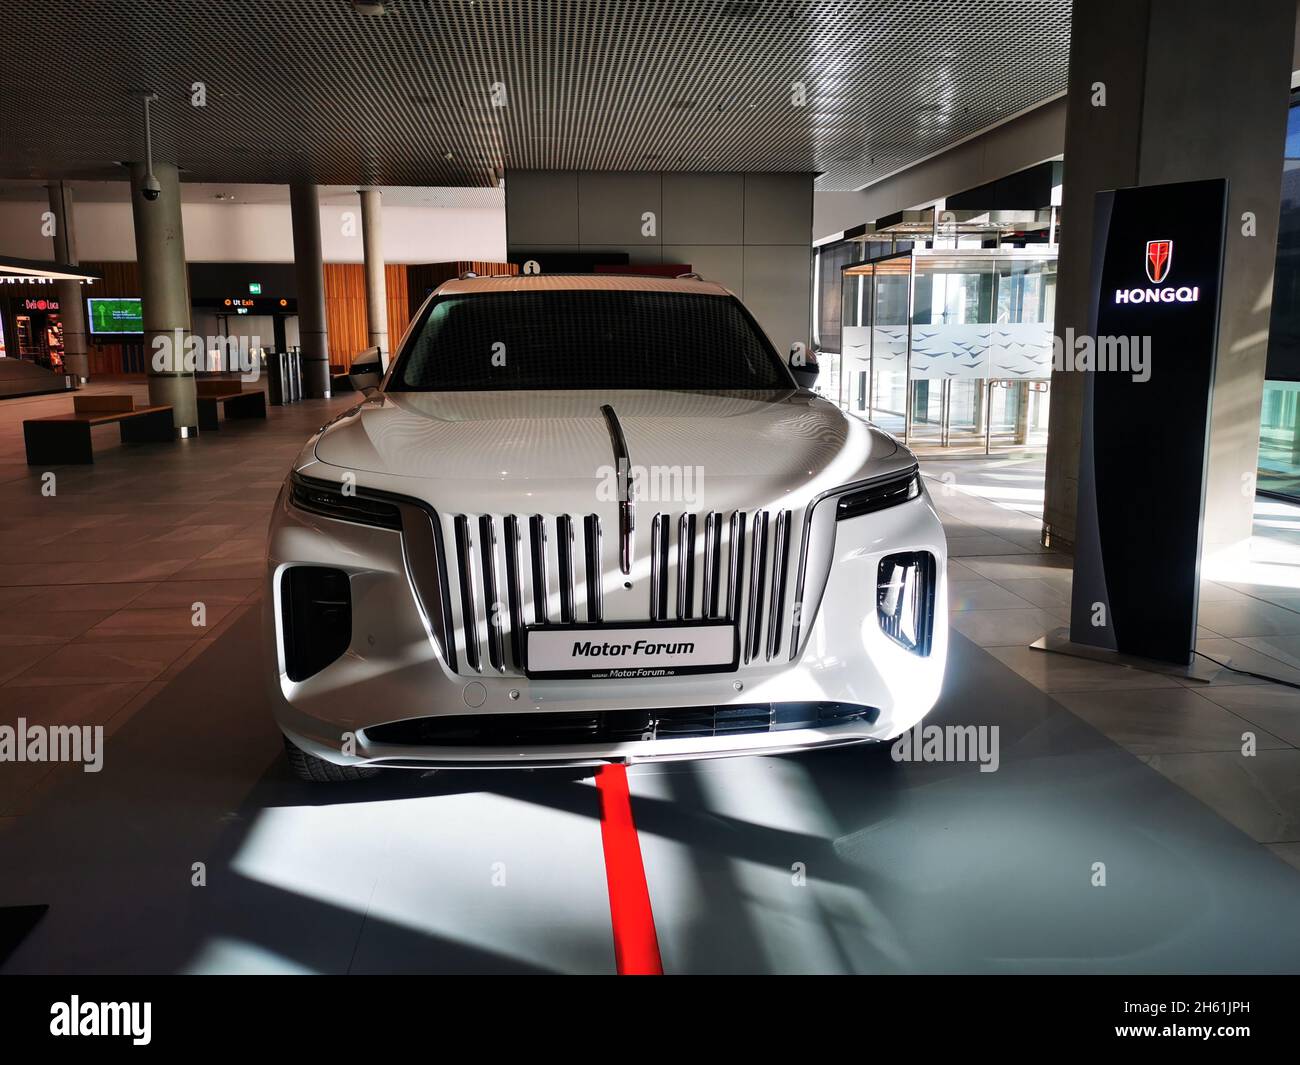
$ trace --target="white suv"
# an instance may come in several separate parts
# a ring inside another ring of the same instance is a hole
[[[320,431],[301,451],[275,508],[270,534],[264,633],[275,713],[296,771],[310,780],[349,780],[386,768],[565,766],[773,752],[893,738],[916,723],[939,697],[947,645],[945,539],[910,452],[890,436],[803,389],[738,298],[714,283],[649,278],[556,276],[457,280],[440,286],[417,314],[378,390]]]

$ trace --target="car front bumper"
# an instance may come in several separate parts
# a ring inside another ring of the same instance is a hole
[[[436,651],[412,595],[401,548],[401,533],[318,516],[291,507],[282,493],[272,521],[263,614],[264,642],[270,662],[265,671],[276,722],[288,739],[312,755],[339,764],[415,768],[580,766],[777,753],[892,739],[913,726],[935,704],[941,688],[948,641],[946,548],[942,527],[927,496],[836,524],[830,578],[798,655],[725,672],[638,680],[536,679],[484,670],[477,677],[451,671]],[[818,727],[577,743],[385,743],[371,738],[366,730],[400,721],[456,717],[467,724],[487,716],[561,712],[594,715],[607,711],[770,706],[775,710],[814,703],[864,709],[860,719]],[[340,568],[349,575],[353,605],[352,643],[340,658],[300,683],[289,680],[285,672],[280,598],[281,574],[292,564]],[[875,610],[878,564],[886,554],[926,550],[935,556],[934,616],[930,653],[923,657],[903,648],[882,632]]]

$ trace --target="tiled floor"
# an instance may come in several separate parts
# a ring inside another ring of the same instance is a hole
[[[258,600],[264,557],[264,534],[269,510],[291,460],[310,433],[346,402],[346,397],[272,409],[267,422],[225,422],[220,431],[170,445],[121,445],[116,425],[95,429],[95,465],[28,468],[23,449],[21,420],[72,410],[69,396],[6,400],[0,404],[0,630],[0,720],[47,724],[59,721],[104,725],[110,734],[207,649]],[[0,773],[0,818],[21,813],[59,773],[40,765],[5,766]],[[137,380],[109,380],[92,384],[88,392],[129,392],[143,403],[148,389]]]
[[[1043,458],[997,457],[922,462],[922,466],[950,537],[951,625],[1024,679],[1182,787],[1279,856],[1300,866],[1300,690],[1222,670],[1211,684],[1031,650],[1026,645],[1051,629],[1068,624],[1071,559],[1039,547]],[[1243,569],[1239,580],[1202,583],[1197,650],[1242,669],[1300,684],[1300,588],[1283,583],[1286,566],[1300,564],[1300,508],[1262,499],[1258,504],[1254,564]],[[1250,740],[1256,753],[1242,753]]]

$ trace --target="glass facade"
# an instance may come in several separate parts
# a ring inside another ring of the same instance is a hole
[[[822,389],[848,411],[862,414],[919,450],[989,451],[998,448],[1041,448],[1046,442],[1056,276],[1055,248],[1036,249],[920,249],[843,266],[839,301],[842,317],[839,354],[822,358],[833,365]]]
[[[1257,486],[1261,492],[1300,499],[1300,421],[1297,417],[1297,395],[1300,391],[1300,99],[1294,95],[1288,117],[1273,295],[1270,319],[1266,376],[1260,418],[1260,441]]]

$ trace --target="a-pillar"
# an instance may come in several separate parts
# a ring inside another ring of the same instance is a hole
[[[152,200],[141,192],[147,174],[145,163],[131,164],[131,192],[137,262],[140,279],[150,405],[171,405],[174,423],[181,436],[196,435],[198,423],[194,367],[187,351],[191,325],[189,290],[183,232],[179,173],[175,164],[157,163],[152,170],[161,189]]]
[[[299,323],[299,340],[303,378],[304,396],[311,398],[328,398],[331,393],[331,385],[318,188],[313,184],[297,183],[290,186],[291,217],[294,251]]]
[[[1293,58],[1296,0],[1265,0],[1228,4],[1218,0],[1090,0],[1073,6],[1055,335],[1088,333],[1094,199],[1098,190],[1227,177],[1229,196],[1216,375],[1213,394],[1205,506],[1204,553],[1210,571],[1240,554],[1251,534],[1261,406],[1278,226],[1284,143]],[[1044,526],[1054,542],[1074,542],[1084,375],[1057,371],[1052,378]],[[1135,506],[1146,496],[1159,500],[1160,485],[1133,485]],[[1181,411],[1149,410],[1151,432]]]
[[[57,281],[56,289],[63,334],[63,360],[65,372],[76,376],[82,384],[89,380],[84,293],[82,283],[74,280]],[[57,262],[70,265],[78,265],[73,214],[72,192],[65,182],[57,181],[48,186],[49,205],[53,217],[54,231],[53,236],[54,258]]]
[[[382,245],[382,193],[376,189],[363,189],[359,191],[360,198],[368,331],[368,346],[379,348],[383,362],[386,367],[389,354],[385,270],[385,264]]]

